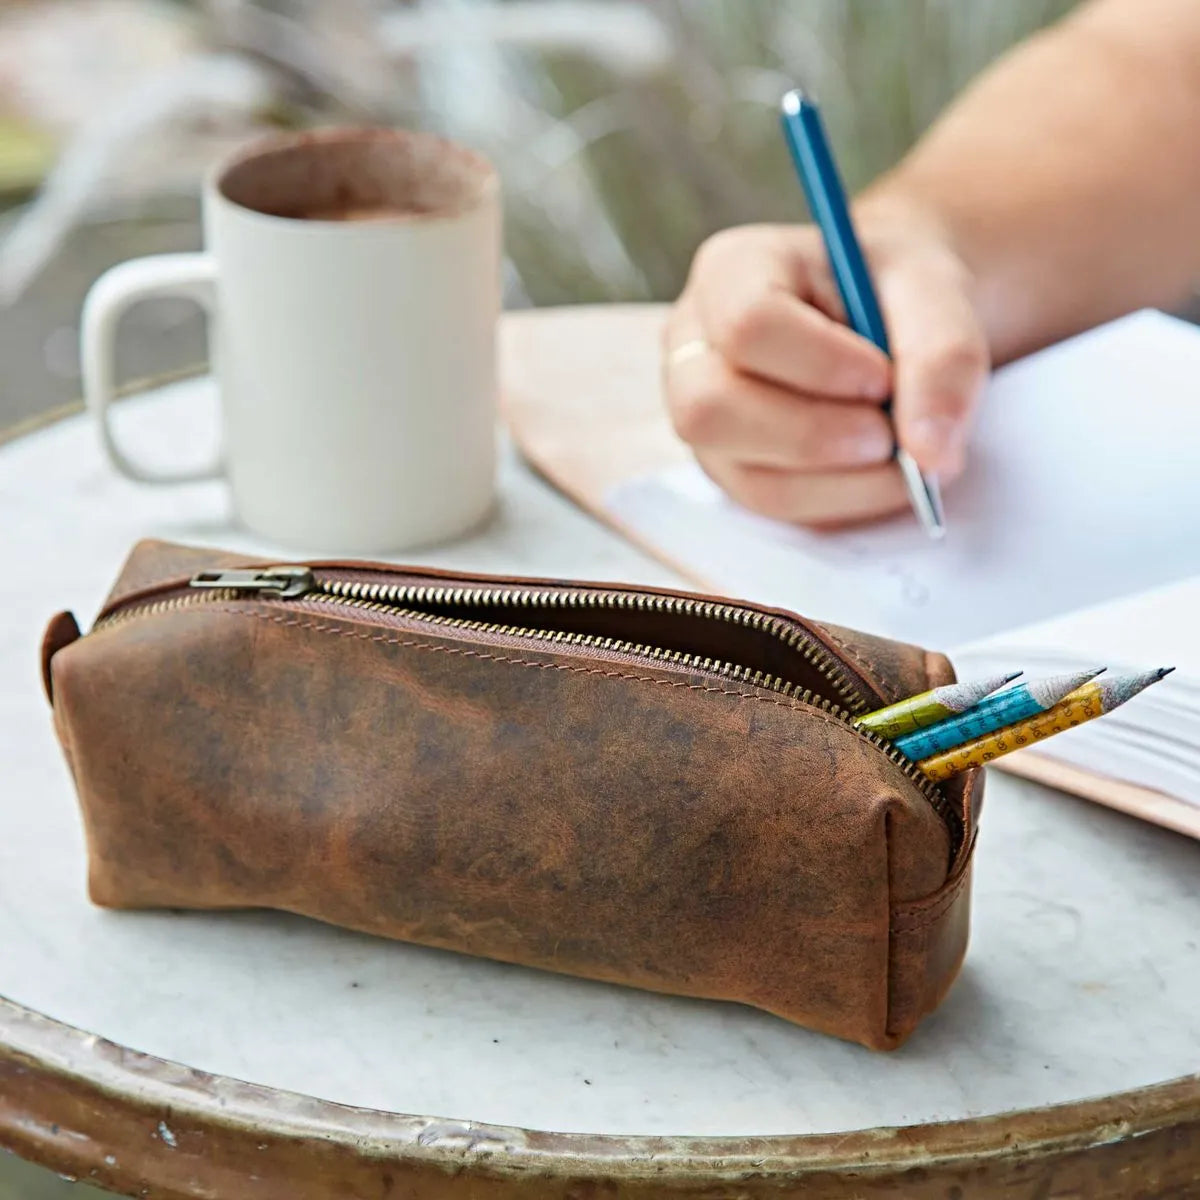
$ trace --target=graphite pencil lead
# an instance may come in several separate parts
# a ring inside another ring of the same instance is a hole
[[[1126,675],[1092,680],[1069,694],[1048,710],[918,760],[918,764],[931,780],[940,781],[974,766],[980,766],[993,759],[1109,713],[1161,679],[1165,669],[1156,669]]]

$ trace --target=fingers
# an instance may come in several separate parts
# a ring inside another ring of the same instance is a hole
[[[697,255],[688,287],[701,334],[734,368],[795,391],[849,399],[884,400],[892,388],[890,361],[878,348],[808,302],[819,292],[825,263],[810,232],[773,227],[755,227],[727,231],[708,240]]]
[[[804,473],[733,461],[725,456],[698,449],[695,457],[707,474],[733,499],[751,511],[779,520],[817,527],[827,527],[864,522],[907,509],[908,501],[901,477],[893,464],[837,473]]]
[[[664,331],[664,382],[669,413],[679,435],[692,446],[702,467],[732,498],[753,511],[785,520],[820,526],[865,520],[898,510],[907,504],[902,484],[891,458],[895,440],[891,423],[877,404],[852,402],[792,391],[738,369],[716,348],[704,345],[694,299],[686,293],[672,312]],[[689,352],[676,358],[671,351],[685,345]]]
[[[895,362],[843,325],[817,230],[762,226],[731,230],[711,238],[699,252],[683,295],[673,310],[665,334],[665,388],[672,422],[708,474],[739,503],[756,512],[782,520],[818,526],[860,522],[903,510],[909,505],[902,478],[891,458],[896,438],[926,470],[948,479],[962,471],[969,425],[989,367],[986,339],[970,299],[970,280],[951,248],[923,233],[880,252],[875,269]],[[894,399],[890,417],[878,405],[889,395]]]
[[[920,264],[912,269],[886,273],[880,280],[881,297],[888,313],[896,376],[893,415],[898,439],[924,470],[949,478],[961,473],[972,419],[989,370],[989,354],[986,338],[962,285],[938,264]]]
[[[709,351],[680,362],[668,370],[666,385],[668,408],[676,433],[698,450],[707,449],[743,463],[802,471],[825,470],[887,463],[893,451],[894,434],[889,421],[877,405],[856,404],[797,394],[736,371],[716,352]]]

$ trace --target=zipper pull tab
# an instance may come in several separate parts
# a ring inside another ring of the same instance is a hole
[[[200,572],[190,580],[190,586],[197,588],[213,588],[252,592],[270,592],[280,598],[294,598],[305,594],[316,586],[311,568],[297,565],[280,565],[258,570],[248,569],[215,570]]]

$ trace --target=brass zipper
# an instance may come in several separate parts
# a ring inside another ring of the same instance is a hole
[[[215,601],[233,601],[245,598],[238,590],[224,588],[202,593],[183,594],[156,601],[138,602],[112,610],[95,621],[89,633],[94,634],[141,618],[189,608]]]
[[[597,590],[395,584],[381,581],[318,579],[309,567],[288,565],[263,569],[205,571],[190,579],[191,592],[115,610],[96,623],[93,632],[138,617],[182,609],[209,602],[245,599],[248,593],[267,599],[297,599],[342,608],[389,613],[438,627],[618,653],[672,665],[780,694],[818,708],[848,725],[889,759],[931,803],[956,837],[962,835],[958,818],[939,786],[886,739],[857,724],[856,719],[870,709],[841,664],[826,649],[786,619],[719,602],[684,597]],[[835,701],[778,676],[738,664],[662,647],[585,633],[489,622],[424,611],[419,606],[455,607],[584,608],[671,613],[732,623],[775,637],[817,671],[837,695]]]

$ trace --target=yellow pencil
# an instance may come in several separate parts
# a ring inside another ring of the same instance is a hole
[[[969,741],[920,761],[917,766],[931,779],[940,781],[1052,736],[1067,729],[1108,713],[1169,673],[1173,667],[1124,676],[1094,680],[1073,691],[1050,709],[1009,726]]]

